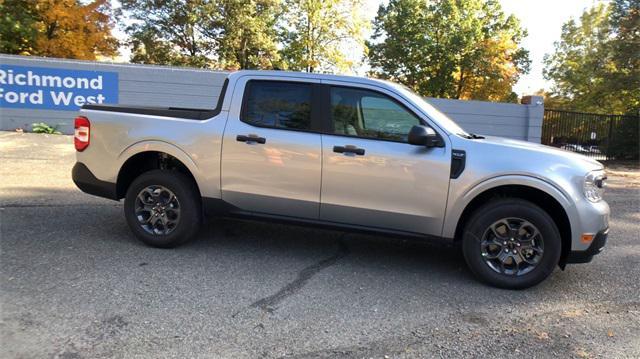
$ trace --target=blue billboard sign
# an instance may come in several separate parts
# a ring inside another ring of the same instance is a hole
[[[85,103],[103,103],[118,104],[118,72],[112,72],[77,70],[0,64],[0,108],[21,108],[76,111]]]

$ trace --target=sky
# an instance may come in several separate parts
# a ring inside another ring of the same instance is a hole
[[[530,52],[531,66],[529,73],[522,76],[514,88],[514,92],[520,96],[532,94],[540,89],[550,90],[552,84],[544,79],[542,74],[543,66],[543,58],[545,54],[552,53],[554,48],[553,43],[560,39],[562,25],[571,18],[578,18],[584,10],[604,0],[499,0],[506,14],[513,14],[520,20],[522,25],[528,32],[528,37],[524,39],[521,45]],[[385,3],[389,0],[365,0],[364,9],[369,20],[374,18],[378,7],[381,3]],[[120,49],[121,55],[117,60],[121,61],[127,61],[129,54],[128,49]],[[114,34],[120,39],[125,39],[125,34],[118,28]],[[120,4],[117,0],[112,0],[112,5],[117,8]]]

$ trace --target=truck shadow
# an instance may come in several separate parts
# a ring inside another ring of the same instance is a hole
[[[432,276],[438,273],[456,272],[467,278],[471,278],[458,247],[441,243],[431,243],[426,240],[412,239],[365,233],[324,229],[261,221],[220,218],[208,218],[198,236],[194,241],[173,250],[182,252],[201,251],[222,252],[241,257],[250,252],[270,257],[277,261],[288,259],[295,261],[319,258],[332,253],[340,245],[349,250],[339,262],[345,263],[356,262],[361,266],[370,264],[373,269],[382,266],[387,270],[396,268],[420,272],[425,271]],[[74,216],[46,217],[54,222],[54,232],[66,228],[74,228],[74,223],[83,223],[86,230],[103,227],[106,220],[111,225],[101,240],[126,244],[143,250],[149,248],[135,239],[128,229],[122,213],[122,203],[87,195],[75,189],[58,189],[31,187],[15,187],[0,197],[0,208],[19,209],[25,212],[25,220],[33,216],[34,224],[38,217],[37,227],[42,226],[42,217],[33,212],[42,211],[60,212],[60,208]]]
[[[557,275],[530,291],[516,292],[494,289],[477,282],[467,268],[458,246],[377,235],[312,228],[294,225],[222,218],[208,220],[194,241],[175,249],[164,250],[147,247],[131,234],[122,215],[122,203],[79,195],[78,191],[72,190],[37,188],[25,188],[17,190],[15,195],[3,195],[0,204],[6,213],[15,213],[17,221],[11,223],[5,222],[4,230],[27,233],[34,245],[47,249],[72,244],[71,251],[79,251],[71,257],[82,258],[86,255],[80,251],[104,253],[105,262],[111,256],[118,256],[119,261],[141,263],[143,269],[155,262],[171,268],[173,276],[179,279],[191,276],[190,270],[197,268],[203,280],[218,275],[228,281],[237,282],[234,288],[251,292],[253,284],[265,283],[265,292],[250,299],[247,307],[269,312],[319,277],[334,291],[343,291],[346,298],[359,292],[348,293],[350,287],[365,287],[364,292],[370,291],[387,298],[394,297],[392,301],[401,300],[407,295],[418,297],[439,295],[438,301],[448,299],[458,301],[468,295],[480,302],[491,296],[509,296],[510,300],[532,298],[537,293],[570,280],[569,276]],[[26,243],[22,237],[5,236],[4,240],[20,246]],[[45,227],[48,236],[54,236],[55,240],[42,241],[38,239]]]
[[[364,269],[394,271],[392,270],[409,271],[415,273],[443,274],[454,272],[470,279],[470,274],[466,269],[459,247],[453,244],[431,243],[427,240],[413,239],[358,232],[312,228],[299,225],[223,218],[208,221],[199,238],[190,245],[196,250],[210,248],[234,252],[259,251],[266,255],[305,261],[304,258],[321,258],[336,255],[341,257],[336,265],[351,266],[356,265]]]

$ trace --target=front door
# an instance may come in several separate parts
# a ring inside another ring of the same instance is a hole
[[[222,199],[242,211],[312,219],[318,219],[319,209],[321,173],[321,135],[313,132],[311,103],[315,84],[309,82],[252,80],[247,82],[239,81],[233,96],[239,102],[231,106],[241,111],[230,112],[223,139],[221,177]]]
[[[330,86],[330,134],[323,135],[323,160],[320,218],[327,221],[361,225],[371,227],[424,234],[440,235],[446,207],[450,169],[450,147],[428,148],[407,144],[407,135],[413,125],[428,124],[391,95],[380,90],[337,86]]]

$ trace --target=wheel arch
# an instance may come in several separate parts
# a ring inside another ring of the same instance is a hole
[[[119,156],[120,162],[116,183],[116,194],[119,199],[124,197],[129,186],[137,176],[145,172],[155,169],[160,169],[175,170],[184,174],[193,181],[199,194],[201,194],[198,184],[198,167],[190,157],[177,147],[168,143],[160,141],[145,141],[133,145],[124,150]]]
[[[462,233],[467,222],[473,213],[482,205],[495,198],[518,198],[532,202],[547,212],[554,221],[560,232],[562,248],[559,265],[563,270],[571,249],[572,233],[570,213],[572,206],[566,195],[554,186],[541,180],[533,178],[529,179],[503,179],[490,182],[478,185],[464,196],[465,202],[460,211],[455,224],[453,236],[454,240],[459,241],[462,237]]]

